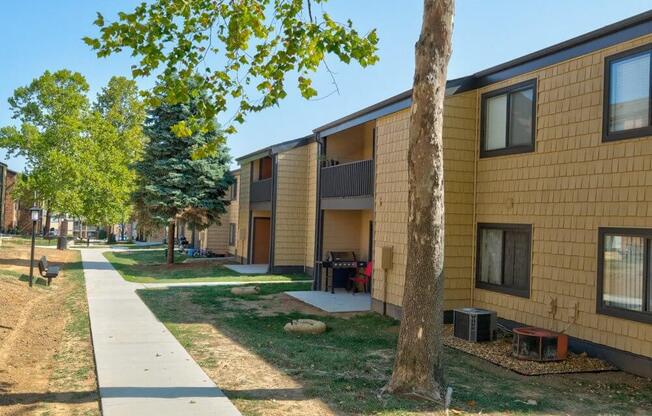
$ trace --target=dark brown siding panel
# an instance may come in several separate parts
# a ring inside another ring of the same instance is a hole
[[[368,196],[373,196],[374,174],[374,160],[365,160],[354,162],[321,168],[321,198],[338,198]]]

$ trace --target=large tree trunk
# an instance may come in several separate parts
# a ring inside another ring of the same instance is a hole
[[[174,253],[175,231],[175,221],[170,221],[168,225],[167,242],[167,264],[174,264]]]
[[[46,211],[45,224],[45,228],[46,229],[42,230],[43,237],[47,237],[48,241],[50,239],[49,232],[50,232],[51,224],[51,213],[50,209],[47,209]]]
[[[441,364],[443,321],[444,210],[444,185],[442,129],[447,67],[451,52],[451,41],[454,7],[454,0],[424,0],[424,12],[421,36],[415,47],[416,60],[409,135],[408,172],[409,186],[408,254],[403,302],[403,310],[393,374],[387,390],[397,394],[409,394],[441,401],[445,386]]]
[[[60,250],[66,250],[67,248],[68,223],[66,216],[64,216],[62,221],[61,219],[60,221],[59,230],[59,234],[57,240],[57,249]]]
[[[113,224],[107,224],[106,227],[106,232],[107,244],[111,244],[116,243],[115,235],[114,233]]]

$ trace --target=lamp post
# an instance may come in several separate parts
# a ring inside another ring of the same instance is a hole
[[[36,224],[39,219],[40,215],[40,208],[34,205],[30,210],[32,222],[32,233],[31,246],[30,269],[29,282],[29,286],[32,287],[33,283],[34,254],[35,250],[35,240]]]

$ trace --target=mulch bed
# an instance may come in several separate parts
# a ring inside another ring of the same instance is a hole
[[[523,375],[532,376],[538,375],[595,372],[614,371],[618,369],[602,359],[589,357],[584,354],[576,354],[569,352],[566,360],[550,362],[537,362],[517,359],[511,355],[512,351],[511,339],[504,338],[490,342],[474,343],[453,336],[453,325],[445,325],[443,344],[445,345],[486,360],[492,363]]]

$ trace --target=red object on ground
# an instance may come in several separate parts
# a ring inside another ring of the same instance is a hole
[[[552,361],[563,360],[567,357],[568,347],[568,336],[563,334],[536,327],[523,327],[513,329],[514,338],[513,341],[513,354],[516,358],[537,361]]]

